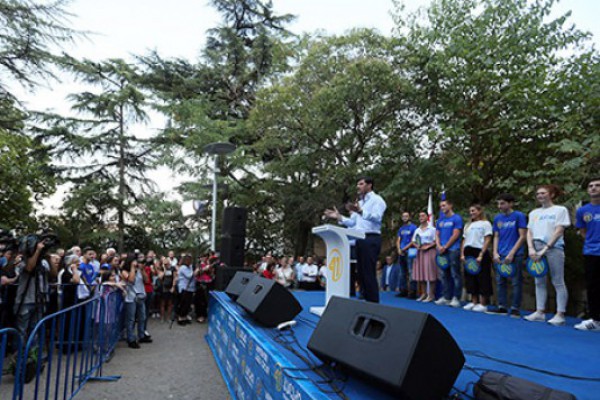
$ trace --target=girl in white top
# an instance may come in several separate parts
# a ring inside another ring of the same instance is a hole
[[[437,230],[428,224],[428,214],[424,212],[419,212],[419,227],[415,230],[412,240],[412,246],[417,249],[417,255],[413,263],[412,279],[418,283],[418,292],[422,294],[416,301],[430,302],[435,300],[435,289],[438,276],[438,268],[435,262],[436,248],[435,238]]]
[[[493,234],[492,224],[486,219],[482,205],[478,204],[474,204],[468,209],[472,221],[465,226],[463,235],[464,239],[461,245],[461,259],[464,263],[467,257],[471,257],[475,258],[480,267],[480,271],[476,276],[465,272],[465,286],[468,292],[471,296],[471,302],[464,306],[463,309],[478,312],[486,312],[489,299],[492,293],[491,273],[492,259],[489,250]]]
[[[545,256],[548,264],[551,280],[556,292],[557,311],[554,317],[547,322],[556,326],[565,324],[565,314],[568,298],[568,294],[564,279],[564,229],[570,225],[570,218],[567,208],[553,204],[554,200],[562,193],[556,185],[542,185],[537,188],[536,199],[542,207],[532,211],[529,216],[527,239],[529,256],[534,262]],[[545,310],[547,298],[547,288],[546,277],[535,278],[536,288],[536,311],[524,318],[529,321],[540,322],[545,322]]]

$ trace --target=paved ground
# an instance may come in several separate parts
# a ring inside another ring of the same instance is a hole
[[[148,327],[153,339],[153,343],[143,344],[141,349],[129,349],[124,341],[119,343],[114,358],[104,367],[103,375],[122,375],[121,379],[115,382],[88,382],[77,396],[75,400],[111,400],[115,399],[132,400],[140,399],[145,400],[215,400],[230,399],[227,389],[204,337],[207,332],[207,324],[194,323],[183,327],[176,324],[169,331],[169,324],[151,320]]]

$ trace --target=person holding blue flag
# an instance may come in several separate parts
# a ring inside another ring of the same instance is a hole
[[[587,293],[589,313],[590,319],[582,321],[574,327],[579,330],[600,332],[600,177],[590,179],[587,187],[587,191],[590,197],[590,203],[579,208],[576,213],[576,226],[584,239],[584,245],[583,250]]]
[[[414,257],[410,257],[408,253],[410,248],[412,247],[412,239],[417,228],[417,227],[411,220],[411,216],[409,212],[402,212],[402,220],[403,224],[398,230],[396,244],[398,255],[398,263],[400,267],[399,284],[399,293],[395,296],[400,297],[407,297],[412,299],[416,299],[416,281],[412,280],[412,273]]]
[[[504,193],[497,196],[497,206],[500,212],[494,219],[493,224],[494,237],[493,246],[493,259],[498,269],[496,275],[498,307],[494,310],[487,311],[488,314],[505,315],[509,313],[511,317],[520,318],[520,310],[522,295],[522,267],[524,260],[524,245],[526,240],[527,226],[527,218],[522,212],[514,210],[515,197],[511,194]],[[512,303],[509,312],[507,306],[507,290],[508,278],[512,284]]]
[[[463,309],[478,312],[484,312],[488,311],[488,307],[489,299],[492,294],[491,273],[491,268],[492,260],[489,251],[493,235],[492,226],[485,216],[484,210],[481,204],[475,203],[469,209],[471,220],[465,227],[461,249],[461,259],[465,264],[465,284],[467,291],[471,296],[471,302],[464,306]]]
[[[443,296],[434,303],[437,305],[449,305],[453,307],[460,307],[460,303],[459,299],[462,293],[462,275],[460,265],[461,232],[463,228],[463,222],[461,217],[453,212],[453,205],[451,201],[446,199],[440,202],[440,206],[441,214],[436,226],[436,246],[438,255],[444,256],[448,258],[449,267],[442,271],[443,291]]]
[[[565,261],[564,244],[564,229],[570,225],[570,217],[566,207],[553,204],[555,200],[561,194],[561,190],[555,185],[542,185],[536,189],[536,199],[542,206],[530,212],[529,217],[527,239],[529,250],[529,257],[534,261],[538,261],[544,258],[547,262],[552,283],[556,292],[557,311],[554,317],[547,322],[556,326],[565,324],[565,315],[568,298],[567,288],[564,279],[564,265]],[[547,298],[547,288],[546,277],[535,277],[536,293],[536,312],[524,317],[526,321],[536,322],[545,322],[545,310]]]

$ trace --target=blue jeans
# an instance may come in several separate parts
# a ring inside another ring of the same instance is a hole
[[[400,266],[400,278],[399,287],[400,291],[407,291],[407,287],[410,292],[416,292],[416,281],[412,280],[412,269],[414,258],[410,258],[406,255],[398,256],[398,262]]]
[[[524,255],[516,255],[513,260],[516,270],[515,276],[511,278],[505,278],[496,272],[496,276],[498,303],[498,307],[507,308],[507,289],[508,279],[511,279],[512,287],[512,302],[511,309],[519,310],[521,305],[522,295],[522,268],[524,259]],[[501,261],[506,257],[501,255]]]
[[[145,304],[145,299],[143,300],[135,300],[130,303],[125,303],[126,313],[127,342],[133,342],[144,337],[146,317]],[[134,328],[136,317],[138,322],[137,325],[137,333],[138,331],[137,338],[134,333]]]
[[[462,279],[460,259],[460,250],[447,250],[445,254],[448,256],[450,266],[445,270],[442,271],[443,287],[443,297],[448,300],[450,300],[454,297],[460,300],[462,293]]]

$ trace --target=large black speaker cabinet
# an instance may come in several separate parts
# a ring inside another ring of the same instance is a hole
[[[242,267],[244,264],[245,249],[244,251],[245,239],[243,236],[224,236],[221,238],[220,259],[221,261],[228,266],[233,267]]]
[[[232,280],[236,273],[240,271],[245,272],[252,272],[252,270],[238,267],[219,266],[215,268],[215,273],[214,290],[221,291],[226,291],[226,289]]]
[[[224,267],[231,270],[235,270],[235,274],[230,280],[225,290],[226,294],[233,300],[236,300],[249,283],[257,276],[251,271],[242,271],[236,268],[230,268]]]
[[[268,327],[274,327],[283,322],[292,320],[302,309],[300,304],[291,292],[273,280],[258,276],[248,283],[237,299],[237,303],[243,307],[257,322]]]
[[[416,400],[432,400],[443,399],[450,391],[465,362],[463,353],[447,330],[431,314],[336,297],[332,297],[309,341],[308,348],[323,361],[334,361],[361,375],[378,381],[386,389],[403,399]]]
[[[246,231],[247,209],[239,207],[228,207],[223,210],[222,231],[222,236],[244,236],[245,238]]]

